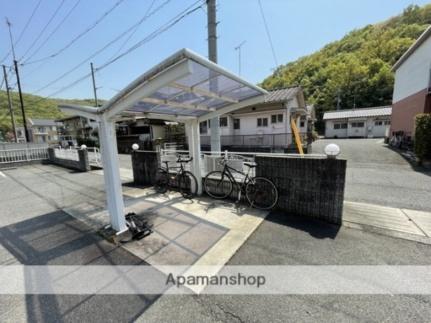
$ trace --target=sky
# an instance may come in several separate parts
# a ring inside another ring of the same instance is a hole
[[[188,7],[193,8],[197,0],[124,0],[94,28],[57,56],[38,63],[29,64],[34,60],[49,56],[65,46],[75,37],[87,29],[119,0],[0,0],[0,61],[10,51],[9,33],[4,17],[10,20],[15,47],[16,57],[20,64],[22,90],[27,93],[64,98],[93,98],[92,80],[88,78],[74,86],[58,93],[61,89],[90,72],[90,60],[96,68],[136,44]],[[340,39],[351,30],[382,21],[400,13],[410,4],[424,5],[430,1],[413,0],[261,0],[263,9],[274,46],[275,53],[278,64],[284,64],[318,50],[328,43]],[[238,52],[234,48],[245,40],[241,53],[241,76],[252,83],[259,83],[270,74],[276,65],[270,46],[257,0],[217,0],[218,40],[218,64],[235,73],[239,72]],[[207,47],[206,9],[205,4],[172,27],[102,70],[97,71],[95,75],[99,98],[108,99],[144,72],[181,48],[188,48],[206,57]],[[134,29],[110,45],[106,45],[144,17],[149,10],[153,13],[132,33]],[[81,66],[57,82],[53,81],[82,62]],[[19,37],[39,1],[39,6],[19,41]],[[2,64],[11,65],[13,60],[9,56]],[[12,73],[10,83],[16,88],[15,77]],[[69,12],[67,19],[56,29]],[[89,57],[99,51],[99,53],[87,61]],[[51,19],[58,8],[57,14]]]

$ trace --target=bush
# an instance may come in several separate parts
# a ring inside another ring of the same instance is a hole
[[[418,114],[415,119],[415,141],[414,145],[415,151],[416,156],[418,157],[420,161],[427,160],[431,160],[431,114]]]

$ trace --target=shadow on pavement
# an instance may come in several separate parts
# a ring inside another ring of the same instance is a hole
[[[400,155],[404,160],[408,162],[411,168],[415,171],[423,174],[429,176],[431,176],[431,170],[418,165],[415,159],[414,153],[410,152],[409,151],[396,148],[389,145],[385,145],[384,147]]]
[[[97,235],[88,227],[61,211],[57,211],[7,226],[0,228],[0,244],[7,252],[0,253],[0,265],[22,264],[27,265],[147,265],[147,263],[134,256],[125,250],[107,242]],[[84,321],[131,321],[140,316],[160,295],[25,295],[25,306],[28,321],[60,322],[67,321],[74,321],[80,318]],[[0,300],[8,302],[7,298],[14,299],[8,295],[1,295]],[[26,318],[17,318],[18,322]]]
[[[271,222],[282,225],[309,233],[312,236],[318,239],[327,239],[325,238],[333,239],[336,237],[340,229],[340,225],[331,224],[308,217],[301,216],[289,215],[280,211],[273,211],[267,216],[265,220]]]

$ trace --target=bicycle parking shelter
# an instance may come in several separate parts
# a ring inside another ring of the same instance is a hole
[[[185,123],[188,131],[188,143],[190,155],[193,159],[191,163],[191,171],[196,176],[198,186],[197,193],[202,194],[202,179],[200,169],[200,144],[199,123],[236,110],[252,105],[262,103],[267,92],[263,89],[246,81],[205,58],[187,49],[182,49],[155,66],[132,82],[101,107],[95,107],[67,104],[59,105],[60,109],[67,114],[77,115],[96,120],[99,124],[99,133],[104,171],[104,179],[107,197],[107,206],[110,217],[112,228],[119,233],[127,230],[124,213],[124,207],[117,152],[115,121],[125,117],[144,117],[161,119]]]

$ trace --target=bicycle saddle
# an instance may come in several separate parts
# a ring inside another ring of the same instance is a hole
[[[244,164],[244,165],[250,167],[248,168],[253,168],[257,167],[257,164],[245,163]]]

